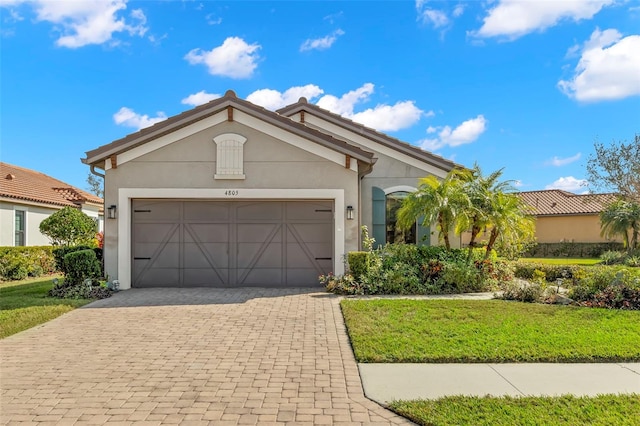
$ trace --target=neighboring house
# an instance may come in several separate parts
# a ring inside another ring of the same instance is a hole
[[[538,243],[559,243],[563,242],[590,243],[621,241],[620,239],[606,239],[600,235],[601,229],[599,215],[606,205],[615,200],[615,194],[590,194],[578,195],[557,189],[521,192],[520,195],[525,202],[532,207],[536,220],[536,237]]]
[[[50,240],[39,231],[40,223],[52,214],[66,206],[78,208],[98,221],[98,229],[102,231],[103,219],[103,202],[101,198],[56,179],[39,172],[5,163],[0,163],[0,246],[27,246],[50,245]]]
[[[274,113],[237,97],[229,90],[224,96],[86,153],[84,163],[105,170],[105,206],[116,212],[116,218],[105,221],[105,273],[120,280],[120,288],[164,286],[317,286],[319,274],[344,273],[344,254],[360,248],[361,225],[366,225],[378,242],[403,240],[432,242],[436,237],[420,226],[405,234],[395,230],[394,216],[399,199],[415,189],[419,178],[428,175],[445,176],[456,164],[310,104],[304,98]]]

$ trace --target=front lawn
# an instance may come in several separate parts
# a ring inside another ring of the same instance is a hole
[[[92,301],[87,299],[61,299],[48,297],[47,293],[53,286],[52,277],[40,278],[0,283],[0,339],[51,320],[63,314]]]
[[[435,363],[456,362],[467,363],[500,362],[611,362],[640,360],[640,312],[533,304],[495,300],[482,301],[464,300],[342,300],[341,306],[356,358],[359,362],[428,362]]]
[[[519,260],[527,262],[547,264],[552,265],[571,265],[590,266],[602,263],[602,259],[592,258],[522,258]]]
[[[576,397],[572,396],[552,397],[522,397],[518,398],[508,397],[469,397],[459,396],[443,398],[438,400],[397,401],[390,404],[391,409],[421,425],[489,425],[493,426],[534,425],[637,425],[640,418],[640,395],[602,395],[597,397]]]

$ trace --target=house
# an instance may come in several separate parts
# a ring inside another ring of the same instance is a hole
[[[436,238],[427,228],[415,226],[411,232],[402,233],[395,229],[395,209],[404,195],[416,189],[418,178],[431,174],[442,178],[457,164],[310,104],[303,97],[296,103],[273,112],[236,97],[234,91],[228,91],[224,96],[86,153],[84,163],[105,171],[105,204],[116,217],[105,222],[104,260],[107,275],[119,280],[121,288],[169,286],[299,286],[315,286],[321,273],[344,273],[344,254],[360,248],[361,226],[366,224],[378,242],[400,241],[429,243]]]
[[[52,214],[66,206],[78,208],[98,221],[98,229],[102,231],[103,217],[103,202],[101,198],[42,173],[28,169],[5,163],[0,163],[0,246],[29,246],[50,245],[49,238],[39,232],[39,227],[41,222]]]
[[[536,237],[538,243],[599,243],[615,241],[622,241],[619,239],[613,240],[604,238],[600,235],[601,227],[599,215],[606,205],[615,200],[615,194],[587,194],[579,195],[556,189],[549,190],[529,191],[519,193],[523,200],[531,207],[536,218]]]

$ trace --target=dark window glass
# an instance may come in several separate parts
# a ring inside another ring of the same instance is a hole
[[[25,211],[15,210],[15,246],[25,246]]]
[[[416,244],[416,222],[407,230],[402,230],[396,227],[396,221],[397,223],[396,215],[398,210],[401,206],[403,200],[409,194],[406,192],[395,192],[386,195],[386,243],[399,243]]]

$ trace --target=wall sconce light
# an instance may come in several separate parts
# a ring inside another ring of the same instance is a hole
[[[116,205],[112,205],[108,207],[108,219],[116,219],[116,212],[117,208]]]
[[[353,220],[354,218],[354,211],[353,206],[349,205],[346,209],[347,213],[347,220]]]

